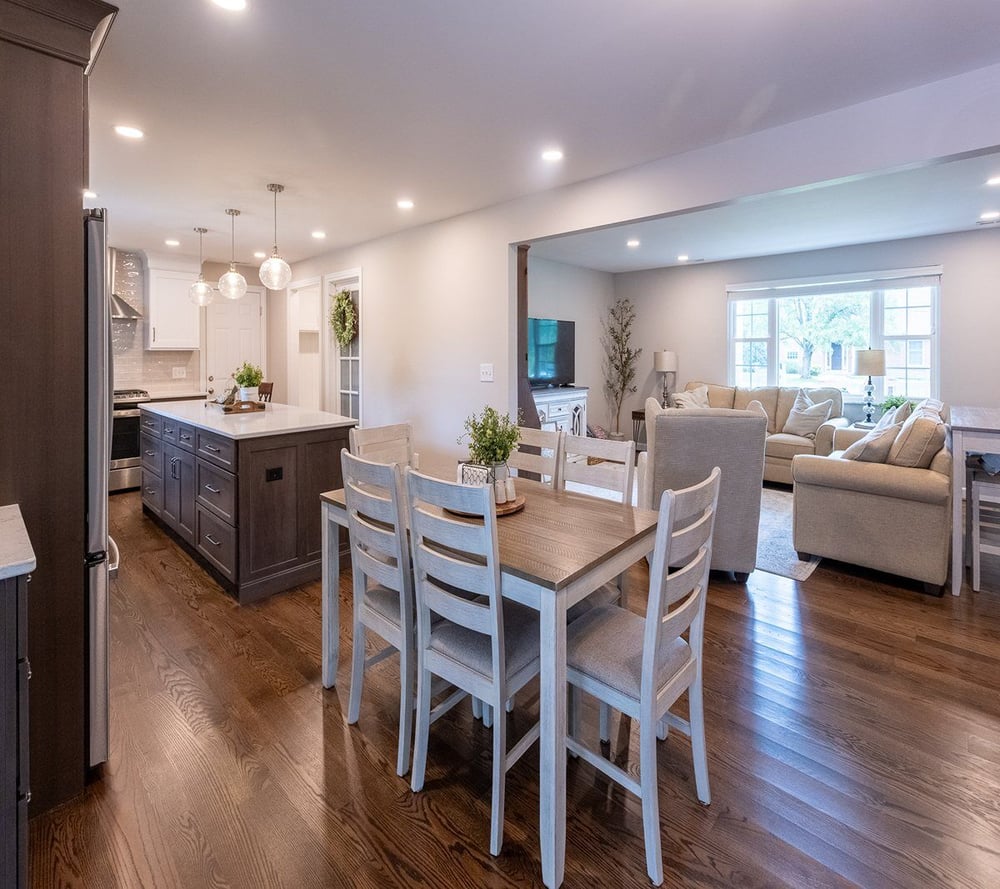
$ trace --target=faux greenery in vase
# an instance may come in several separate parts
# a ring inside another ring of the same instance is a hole
[[[620,436],[620,414],[625,395],[637,392],[635,381],[637,361],[643,349],[633,349],[631,340],[635,314],[634,306],[627,298],[619,297],[609,309],[607,317],[603,323],[604,335],[600,338],[604,351],[603,368],[605,377],[604,389],[611,412],[614,436]]]
[[[506,477],[505,471],[498,474],[498,467],[502,466],[505,470],[506,461],[517,445],[520,437],[518,425],[508,413],[501,415],[493,406],[486,406],[480,415],[474,413],[465,419],[464,425],[465,431],[457,440],[459,444],[468,441],[469,459],[463,466],[462,481],[467,484],[492,482],[498,477]],[[477,473],[467,471],[481,466],[485,471]]]
[[[263,377],[263,373],[261,367],[245,362],[233,373],[233,378],[240,389],[240,401],[256,401],[258,397],[258,389]]]

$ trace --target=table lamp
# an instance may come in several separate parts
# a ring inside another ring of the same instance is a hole
[[[663,374],[662,405],[664,408],[668,407],[670,392],[668,381],[668,374],[676,374],[678,367],[678,361],[676,353],[671,351],[654,351],[654,371]]]
[[[865,412],[864,424],[871,425],[874,408],[873,396],[874,388],[872,376],[885,376],[885,351],[881,349],[863,349],[855,351],[854,362],[854,374],[868,377],[867,383],[864,388],[865,398],[863,405]]]

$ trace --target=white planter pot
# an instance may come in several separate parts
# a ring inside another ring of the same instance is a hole
[[[497,463],[489,466],[467,462],[459,462],[458,481],[463,484],[476,485],[494,484],[496,480],[505,480],[509,475],[509,469],[506,463]]]
[[[251,401],[255,402],[259,400],[259,388],[257,385],[252,387],[239,387],[238,397],[241,402]]]

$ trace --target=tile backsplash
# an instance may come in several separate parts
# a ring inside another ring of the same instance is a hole
[[[146,321],[142,318],[134,320],[113,319],[112,324],[112,341],[114,365],[114,389],[143,388],[155,396],[183,395],[201,391],[200,378],[200,352],[196,350],[147,351],[145,347]],[[140,253],[120,250],[116,252],[115,291],[123,300],[141,312],[145,312],[145,280],[143,258]],[[173,378],[173,369],[177,367],[183,367],[186,375],[181,379]]]

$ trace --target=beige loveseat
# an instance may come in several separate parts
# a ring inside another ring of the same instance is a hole
[[[656,399],[648,398],[646,404],[647,452],[640,453],[638,466],[639,506],[657,509],[664,490],[684,488],[702,481],[717,465],[722,471],[712,550],[712,569],[733,572],[739,582],[744,582],[755,567],[762,488],[763,457],[766,422],[761,414],[740,410],[704,409],[662,409]]]
[[[947,442],[934,454],[927,469],[845,459],[841,450],[866,434],[864,430],[843,429],[836,432],[835,443],[838,449],[828,456],[797,456],[791,465],[794,482],[793,523],[793,545],[803,559],[809,553],[922,581],[936,593],[947,579],[950,548],[951,510],[951,455]]]
[[[787,387],[760,387],[751,389],[716,385],[694,381],[687,384],[684,391],[690,391],[702,386],[707,386],[710,407],[744,410],[754,399],[762,404],[767,414],[767,435],[765,445],[764,480],[792,484],[791,462],[797,454],[829,455],[832,451],[834,429],[849,426],[849,421],[843,417],[843,402],[841,390],[833,388],[803,389],[814,403],[829,399],[833,401],[833,409],[829,420],[819,426],[814,439],[782,432],[796,398],[799,389]]]

